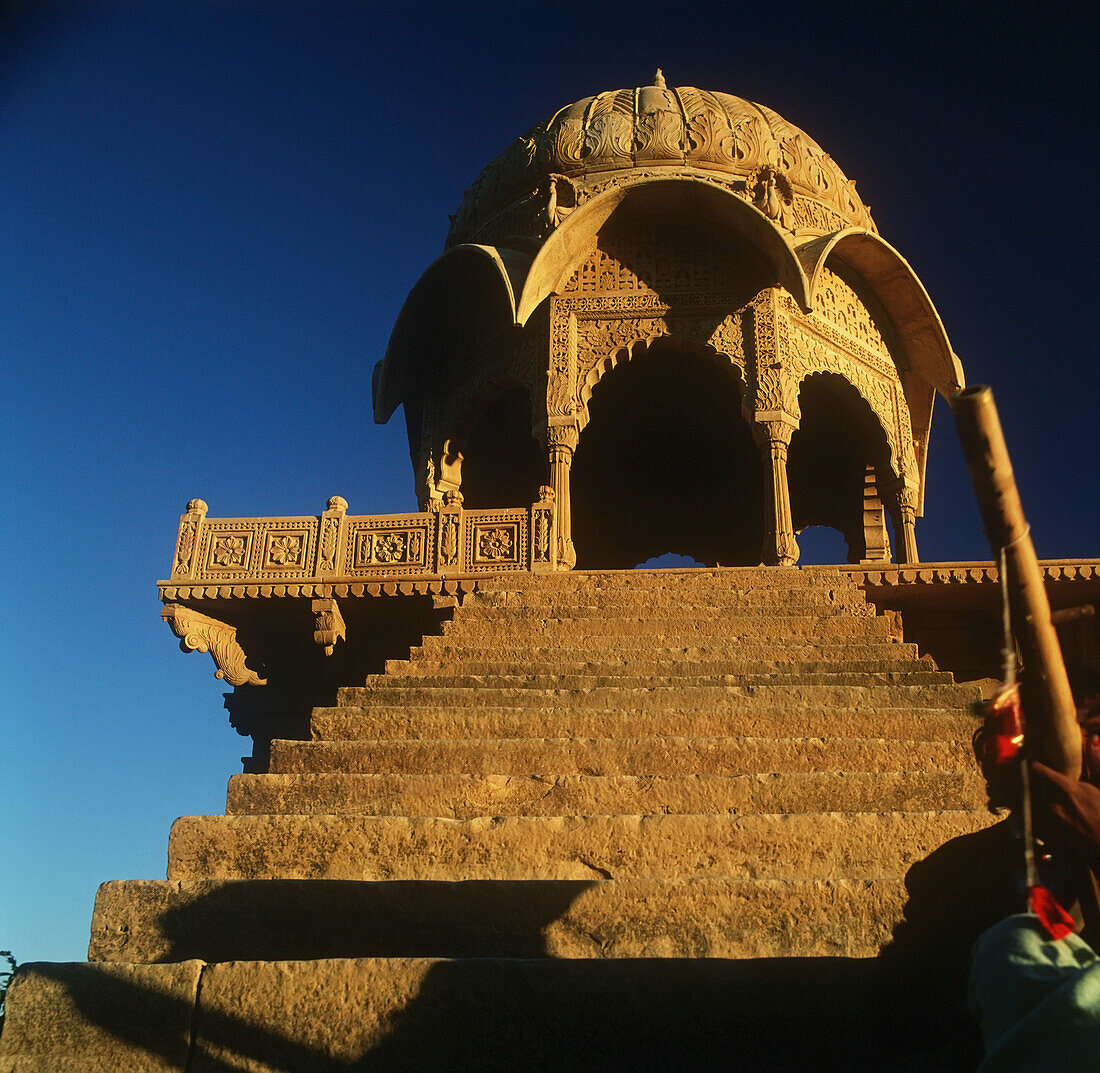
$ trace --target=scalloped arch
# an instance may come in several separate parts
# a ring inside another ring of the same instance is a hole
[[[744,368],[733,356],[707,343],[702,343],[669,334],[651,333],[646,335],[640,335],[628,343],[614,347],[608,354],[597,360],[578,389],[580,408],[581,428],[588,424],[589,418],[588,404],[596,388],[605,376],[618,366],[648,352],[653,344],[658,343],[665,349],[694,354],[728,365],[735,375],[743,398],[746,384]]]
[[[549,295],[559,292],[580,261],[595,249],[598,233],[616,209],[625,204],[656,212],[674,211],[725,226],[755,248],[775,271],[776,279],[805,311],[809,311],[809,280],[801,262],[782,231],[750,203],[730,191],[704,180],[658,177],[628,178],[575,209],[544,243],[529,268],[515,317],[522,326]]]
[[[904,471],[903,460],[898,458],[898,449],[904,450],[904,445],[896,444],[887,423],[872,401],[868,399],[859,386],[841,371],[830,369],[807,369],[795,385],[796,398],[801,409],[801,390],[806,381],[818,377],[839,379],[852,391],[874,420],[876,426],[882,433],[888,456],[887,460],[892,474],[895,478],[900,480]]]

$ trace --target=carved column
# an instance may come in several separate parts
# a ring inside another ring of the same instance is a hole
[[[547,429],[547,438],[550,472],[550,486],[553,490],[555,507],[554,514],[558,569],[572,569],[576,563],[576,555],[571,536],[570,493],[570,472],[573,455],[579,439],[579,432],[571,417],[567,423],[558,424],[552,420]]]
[[[897,489],[898,519],[900,534],[899,563],[919,563],[915,533],[917,489],[901,483]]]
[[[862,529],[864,546],[860,563],[890,562],[890,549],[889,538],[885,522],[885,512],[877,485],[877,474],[873,464],[868,464],[865,469],[862,506]]]
[[[766,501],[766,532],[763,553],[764,560],[767,564],[790,566],[798,561],[799,551],[793,530],[787,476],[787,452],[795,426],[787,420],[758,420],[753,426],[754,435],[761,449],[765,464],[770,473],[770,480],[765,479]]]

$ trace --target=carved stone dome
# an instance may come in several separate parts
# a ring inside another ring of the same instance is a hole
[[[826,234],[850,225],[877,232],[868,210],[856,193],[855,184],[809,136],[770,109],[729,94],[686,87],[668,88],[659,69],[651,86],[600,93],[564,107],[517,140],[487,166],[468,191],[453,221],[447,244],[541,242],[571,210],[609,187],[631,182],[633,178],[683,175],[716,183],[749,200],[792,234]]]

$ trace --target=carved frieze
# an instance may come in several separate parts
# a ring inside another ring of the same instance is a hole
[[[893,363],[887,343],[880,328],[856,292],[838,275],[824,265],[821,270],[821,279],[815,291],[815,307],[813,316],[822,318],[849,338]]]
[[[662,338],[671,338],[706,347],[723,356],[745,376],[746,362],[744,339],[740,313],[721,314],[721,308],[708,314],[695,312],[685,313],[658,302],[634,302],[632,310],[604,309],[598,299],[563,299],[561,308],[575,308],[583,303],[586,311],[576,319],[576,371],[578,385],[577,410],[583,414],[596,383],[639,343],[649,343]]]
[[[566,416],[572,413],[574,409],[576,371],[576,350],[577,328],[575,314],[567,307],[563,307],[558,299],[553,299],[551,304],[550,363],[547,393],[547,417]]]
[[[728,245],[712,232],[684,227],[681,223],[657,219],[630,229],[601,234],[598,246],[575,271],[562,289],[565,295],[656,293],[662,295],[686,292],[743,291],[753,283],[744,262],[731,255]]]

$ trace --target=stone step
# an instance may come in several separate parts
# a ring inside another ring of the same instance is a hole
[[[784,657],[793,652],[809,651],[826,655],[856,652],[867,648],[873,654],[903,643],[899,636],[885,629],[875,629],[871,634],[821,635],[810,633],[799,635],[740,636],[732,633],[684,634],[674,631],[668,634],[600,633],[548,636],[534,632],[498,637],[490,630],[480,630],[468,637],[460,633],[424,635],[420,649],[443,652],[557,652],[576,651],[592,656],[625,658],[641,654],[710,652],[732,657]]]
[[[788,614],[821,613],[845,613],[874,616],[876,611],[859,590],[792,590],[785,592],[770,590],[728,590],[702,593],[689,600],[682,591],[655,592],[647,588],[622,592],[569,594],[534,591],[511,593],[476,594],[463,601],[456,613],[463,617],[474,617],[527,615],[549,617],[570,617],[612,613],[627,616],[640,614],[676,617],[695,611],[697,617],[711,612],[723,615],[773,613]]]
[[[168,880],[275,879],[412,880],[536,879],[569,880],[665,878],[780,879],[901,879],[910,866],[950,839],[992,823],[984,811],[946,812],[822,813],[803,815],[754,814],[741,816],[677,815],[504,817],[457,820],[433,817],[289,816],[211,816],[178,818],[169,838]]]
[[[651,737],[583,738],[561,737],[446,740],[303,742],[273,740],[270,771],[281,774],[338,771],[349,773],[495,775],[746,775],[760,771],[877,771],[896,770],[902,757],[915,770],[968,770],[975,764],[970,742],[897,741],[881,738]]]
[[[986,804],[984,781],[977,771],[829,771],[757,773],[736,776],[698,775],[653,776],[410,774],[240,774],[230,777],[226,812],[238,815],[289,814],[333,814],[435,816],[456,819],[509,815],[588,815],[855,812],[980,810]]]
[[[546,685],[518,677],[512,685],[491,684],[474,679],[461,685],[420,684],[342,687],[337,692],[337,705],[367,706],[400,704],[452,706],[608,707],[639,708],[723,705],[731,707],[767,707],[801,705],[851,707],[960,707],[980,700],[980,691],[976,686],[939,684],[924,685],[884,684],[875,685],[785,684],[625,685],[609,679],[607,684],[570,688],[562,684]]]
[[[514,658],[480,659],[476,658],[434,659],[423,657],[406,660],[386,660],[384,676],[372,675],[367,681],[372,683],[399,678],[470,676],[575,676],[656,678],[698,678],[755,677],[775,675],[860,675],[928,673],[937,670],[931,663],[904,656],[895,658],[892,651],[890,657],[838,660],[727,659],[723,660],[654,659],[606,659]],[[939,680],[952,681],[949,675]]]
[[[737,775],[758,772],[811,771],[871,771],[896,770],[902,760],[914,770],[968,770],[975,764],[970,742],[904,741],[879,739],[796,738],[632,738],[596,739],[554,738],[438,740],[272,741],[269,771],[276,773],[344,772],[348,773],[546,775],[661,775],[706,774]]]
[[[571,738],[657,737],[752,737],[787,738],[822,737],[969,741],[977,723],[968,709],[903,707],[892,708],[778,707],[709,705],[695,708],[674,706],[637,709],[618,707],[495,705],[442,706],[393,704],[389,705],[323,707],[312,710],[311,725],[313,740],[397,740],[420,739]]]
[[[706,589],[719,590],[740,587],[764,588],[778,590],[848,588],[859,591],[848,572],[834,569],[777,569],[773,567],[734,567],[728,568],[675,571],[655,570],[573,571],[532,576],[501,575],[478,580],[478,593],[509,592],[547,592],[554,591],[576,595],[585,592],[621,592],[675,590],[695,593]]]
[[[680,665],[678,673],[662,675],[640,673],[620,674],[578,673],[524,673],[522,669],[513,668],[513,673],[462,673],[400,676],[384,674],[367,676],[361,688],[394,696],[398,692],[417,692],[425,688],[437,690],[474,690],[481,694],[486,690],[567,691],[585,693],[598,689],[622,689],[625,693],[663,689],[723,689],[728,688],[765,689],[773,687],[801,686],[872,687],[895,686],[904,688],[955,685],[950,672],[925,669],[862,671],[833,670],[813,672],[784,671],[754,674],[695,674],[690,666]]]
[[[18,1073],[89,1073],[99,1071],[182,1073],[371,1070],[377,1073],[448,1070],[514,1073],[517,1069],[577,1073],[689,1069],[694,1073],[727,1073],[732,1069],[814,1073],[917,1073],[974,1069],[982,1058],[979,1034],[963,1003],[964,986],[945,988],[936,961],[939,945],[932,936],[924,959],[837,958],[783,959],[362,958],[155,964],[103,963],[23,966],[9,991],[0,1065]]]
[[[441,623],[442,635],[452,640],[486,638],[488,643],[550,638],[659,637],[664,645],[693,643],[696,638],[726,639],[727,644],[738,638],[799,637],[856,637],[885,636],[893,630],[885,618],[839,614],[684,617],[616,617],[596,615],[572,618],[518,615],[511,619],[456,617]]]
[[[836,662],[847,660],[918,660],[930,667],[935,666],[929,657],[920,657],[916,645],[902,642],[891,636],[821,640],[810,638],[789,639],[776,638],[759,642],[750,641],[679,646],[637,644],[636,640],[609,650],[596,645],[581,646],[572,641],[560,646],[469,644],[440,636],[426,636],[420,645],[411,649],[410,661],[431,660],[506,660],[522,664],[526,661],[600,662],[607,666],[627,665],[640,658],[656,662],[687,662],[695,663],[745,661],[783,661]]]
[[[901,921],[906,894],[903,880],[640,880],[402,881],[365,882],[316,880],[138,881],[104,883],[97,893],[91,929],[89,960],[115,962],[278,960],[311,957],[466,957],[651,958],[874,957],[890,941],[893,927]]]

